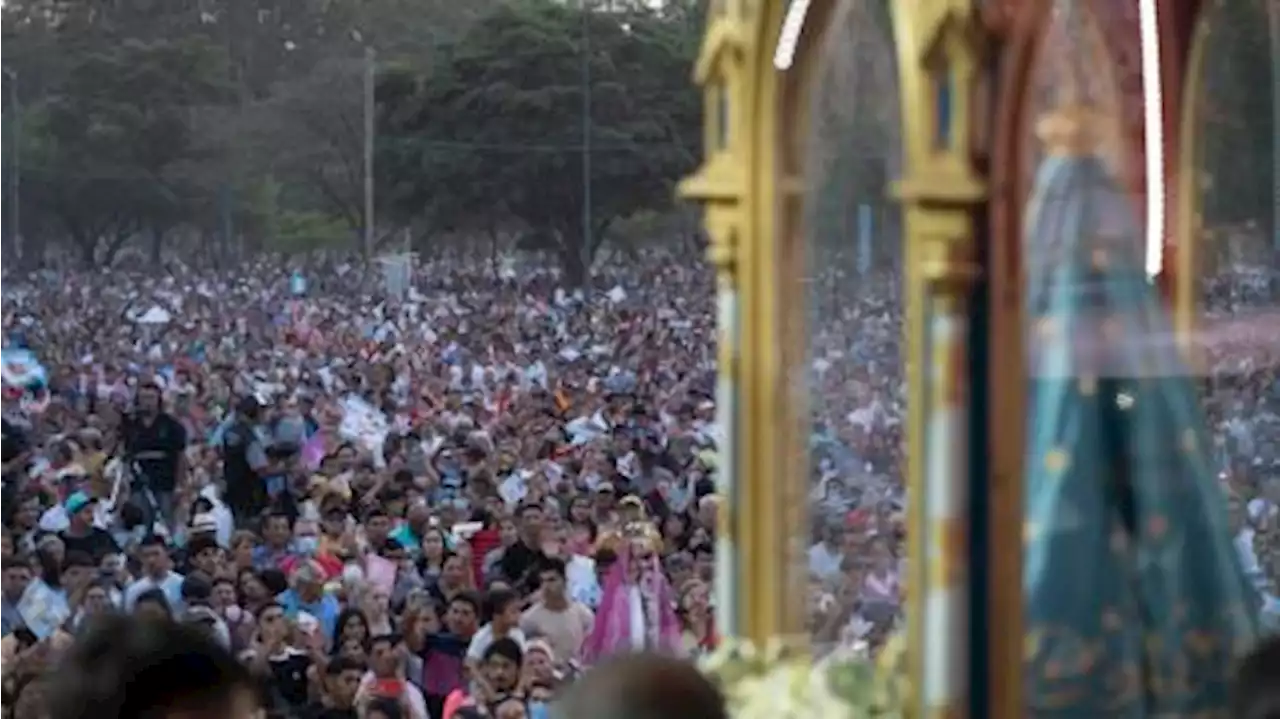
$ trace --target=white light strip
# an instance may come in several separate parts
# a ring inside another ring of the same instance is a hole
[[[794,61],[795,54],[804,23],[811,0],[792,0],[788,7],[781,30],[773,61],[776,69],[784,71],[790,69]]]
[[[1145,264],[1149,278],[1155,276],[1162,270],[1166,194],[1163,127],[1160,37],[1158,26],[1156,0],[1139,0],[1140,41],[1144,98],[1144,141],[1145,145],[1147,201]]]

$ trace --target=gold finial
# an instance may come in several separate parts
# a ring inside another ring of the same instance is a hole
[[[1092,108],[1084,104],[1072,103],[1060,107],[1041,117],[1036,124],[1036,136],[1043,142],[1048,153],[1061,156],[1078,156],[1092,154],[1098,147],[1098,113]]]

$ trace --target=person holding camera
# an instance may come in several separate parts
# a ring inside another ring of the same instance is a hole
[[[174,496],[178,484],[185,479],[185,452],[188,440],[186,428],[175,418],[163,410],[161,389],[153,382],[147,381],[138,386],[134,411],[126,416],[121,426],[121,439],[127,457],[136,469],[135,481],[145,490],[149,490],[153,510],[159,514],[168,528],[172,526],[174,515]]]

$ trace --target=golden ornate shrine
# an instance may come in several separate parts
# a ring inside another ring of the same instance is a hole
[[[1163,186],[1163,257],[1159,279],[1184,334],[1196,325],[1199,221],[1196,149],[1203,39],[1210,33],[1199,0],[1162,0],[1152,3],[1158,44],[1158,91],[1163,183],[1151,183],[1150,117],[1144,102],[1157,88],[1144,87],[1140,0],[1082,0],[1084,34],[1064,49],[1054,0],[884,0],[892,22],[871,46],[890,48],[895,99],[863,97],[870,109],[899,117],[887,184],[900,206],[906,409],[909,567],[909,660],[918,716],[968,716],[971,678],[987,677],[985,703],[990,717],[1020,718],[1022,497],[1024,402],[1022,225],[1025,198],[1039,152],[1033,127],[1056,102],[1055,91],[1068,82],[1051,58],[1088,53],[1088,93],[1108,118],[1101,142],[1106,161],[1139,208],[1148,207],[1148,187]],[[736,588],[720,610],[728,632],[757,641],[803,635],[799,588],[806,582],[796,544],[805,522],[808,401],[795,389],[794,369],[806,361],[802,333],[812,324],[802,283],[809,165],[815,163],[811,112],[820,93],[822,53],[843,41],[833,28],[868,24],[847,14],[876,0],[714,0],[695,74],[705,92],[706,162],[681,187],[683,196],[702,202],[720,289],[720,397],[726,432],[720,568],[721,585]],[[969,637],[969,601],[981,601],[987,636]],[[973,643],[985,645],[985,667],[970,667]],[[985,557],[984,571],[969,571]]]

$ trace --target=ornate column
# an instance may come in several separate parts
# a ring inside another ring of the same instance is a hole
[[[1266,4],[1268,19],[1270,54],[1270,87],[1272,98],[1272,117],[1273,136],[1280,138],[1280,3],[1273,0],[1267,0]],[[1273,140],[1272,165],[1273,172],[1272,183],[1272,229],[1273,233],[1272,244],[1274,250],[1280,251],[1280,141]]]
[[[739,374],[740,339],[738,304],[741,238],[743,234],[743,191],[747,184],[748,164],[742,141],[744,133],[742,92],[744,87],[745,8],[738,2],[718,2],[711,5],[705,38],[695,68],[695,79],[704,89],[704,132],[705,162],[699,170],[680,185],[681,196],[704,203],[704,224],[709,240],[709,258],[716,270],[718,314],[717,363],[718,486],[720,500],[716,555],[716,620],[722,634],[759,640],[746,617],[751,617],[750,594],[741,590],[755,585],[738,540],[751,534],[741,525],[751,517],[750,498],[745,493],[739,470]]]
[[[980,271],[977,260],[978,215],[987,201],[986,181],[974,161],[974,100],[978,94],[986,32],[976,3],[966,0],[921,0],[899,26],[900,55],[908,64],[902,70],[907,175],[897,188],[904,205],[912,295],[908,297],[911,350],[907,381],[916,387],[921,410],[913,413],[910,432],[921,439],[922,457],[912,469],[910,620],[909,625],[915,695],[912,702],[918,717],[960,717],[969,715],[971,672],[970,608],[975,589],[970,579],[969,375],[967,356],[971,294]]]

